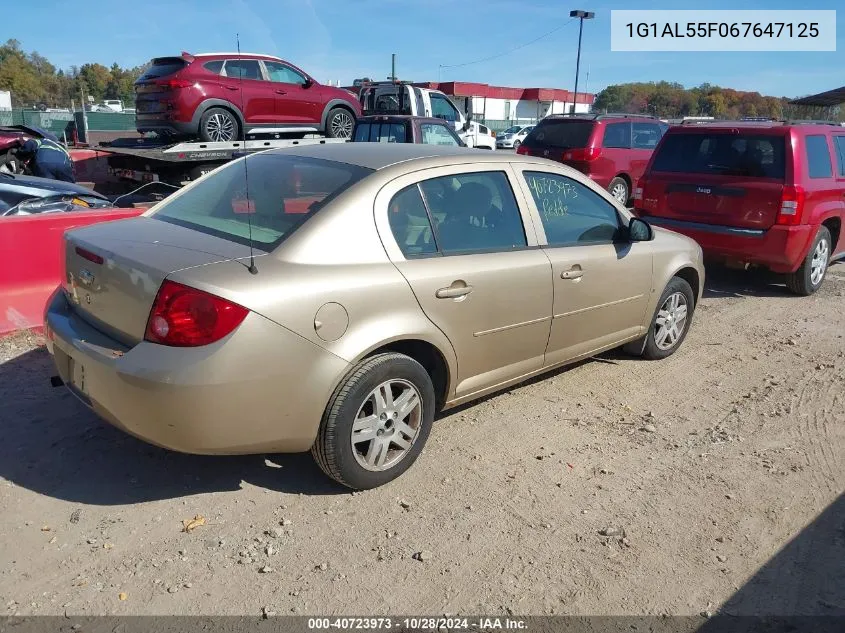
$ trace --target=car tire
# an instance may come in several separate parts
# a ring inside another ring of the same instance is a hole
[[[326,119],[326,126],[325,133],[328,138],[334,138],[349,139],[351,137],[355,122],[355,115],[347,109],[342,107],[335,107],[330,110]]]
[[[613,178],[608,186],[608,191],[611,195],[613,197],[624,206],[627,207],[630,200],[630,188],[627,181],[624,178],[618,177]]]
[[[433,423],[435,408],[435,394],[431,378],[421,364],[406,355],[395,353],[382,353],[363,360],[347,375],[333,395],[326,409],[314,444],[311,451],[316,462],[325,474],[346,487],[358,490],[374,488],[394,480],[410,468],[424,447]],[[418,403],[403,417],[392,409],[392,403],[385,407],[388,398],[377,395],[386,393],[386,385],[396,402],[405,396],[411,399],[405,406]],[[404,447],[393,442],[401,441],[409,446]],[[379,414],[378,406],[385,410]]]
[[[213,107],[204,112],[200,120],[199,135],[202,141],[207,142],[229,142],[237,140],[240,136],[240,124],[237,118],[231,111],[218,107]]]
[[[822,285],[828,268],[832,251],[832,241],[830,231],[824,226],[820,226],[815,238],[802,263],[798,270],[786,276],[786,285],[791,292],[801,296],[808,296],[816,292]]]
[[[688,282],[679,277],[673,277],[662,293],[651,321],[648,334],[644,337],[624,346],[624,351],[630,354],[639,356],[648,360],[659,360],[667,357],[674,353],[682,344],[690,328],[695,307],[695,297],[692,289]],[[677,311],[681,305],[685,308],[680,330],[674,329],[674,334],[665,334],[667,323],[666,319],[670,312],[673,322],[682,321]],[[675,307],[671,307],[671,300],[676,301]],[[672,337],[667,342],[666,337]]]
[[[3,154],[0,154],[0,172],[16,174],[23,173],[23,165],[14,152],[15,151],[9,151]]]

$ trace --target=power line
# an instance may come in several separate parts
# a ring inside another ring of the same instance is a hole
[[[562,29],[577,19],[572,17],[570,20],[546,33],[530,41],[520,45],[502,53],[497,54],[481,59],[460,64],[446,65],[440,65],[439,69],[452,68],[456,68],[463,67],[495,59],[509,54],[526,47]]]

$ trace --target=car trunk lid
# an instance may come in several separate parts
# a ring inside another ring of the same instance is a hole
[[[136,81],[134,86],[136,97],[136,114],[150,114],[162,112],[167,109],[166,102],[173,96],[172,92],[179,89],[182,85],[188,83],[179,80],[179,75],[190,63],[182,57],[163,57],[153,59],[149,68]]]
[[[95,327],[129,346],[143,340],[149,314],[162,281],[170,274],[176,271],[247,256],[249,250],[240,244],[152,218],[142,217],[102,223],[67,232],[65,236],[65,266],[63,287],[76,313]]]
[[[785,135],[759,131],[748,133],[728,129],[722,130],[681,132],[668,134],[658,149],[646,174],[640,183],[641,192],[636,207],[645,215],[683,221],[765,231],[775,223],[779,212],[788,170]]]

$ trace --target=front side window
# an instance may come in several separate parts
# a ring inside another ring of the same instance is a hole
[[[306,79],[303,75],[282,63],[265,61],[264,64],[269,76],[270,81],[274,82],[283,83],[305,85]]]
[[[230,59],[225,62],[224,69],[225,76],[235,78],[253,80],[261,80],[263,79],[258,61],[254,60],[237,59],[233,60]]]
[[[211,175],[162,202],[151,217],[249,246],[250,224],[253,246],[270,252],[321,208],[355,183],[370,174],[373,170],[338,162],[268,153],[260,153],[226,164]]]
[[[448,129],[444,124],[422,123],[420,127],[422,138],[422,142],[426,144],[460,146],[459,140],[452,131]]]
[[[625,122],[623,123],[611,123],[606,126],[603,138],[603,148],[619,148],[626,149],[631,147],[631,122]]]
[[[824,135],[808,135],[805,142],[808,165],[808,170],[810,178],[828,178],[832,177],[832,167],[827,139]]]
[[[561,175],[545,172],[525,171],[523,175],[536,205],[543,224],[549,246],[562,246],[607,243],[611,243],[616,239],[619,228],[619,217],[613,205],[583,184]]]
[[[459,120],[458,112],[451,102],[442,95],[432,94],[430,96],[432,107],[432,117],[439,118],[452,122]]]
[[[481,172],[440,177],[426,180],[396,193],[389,206],[389,219],[393,234],[406,257],[439,254],[445,255],[495,251],[506,251],[526,246],[527,242],[519,210],[507,176],[502,172]]]

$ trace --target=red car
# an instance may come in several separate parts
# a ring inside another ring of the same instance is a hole
[[[181,136],[198,137],[204,141],[234,141],[244,134],[267,133],[308,133],[321,132],[330,137],[349,138],[361,108],[356,96],[344,89],[321,85],[299,68],[279,58],[265,55],[224,53],[190,55],[184,52],[180,57],[163,57],[153,59],[150,66],[135,83],[136,101],[136,126],[139,133],[154,132]]]
[[[654,149],[669,126],[658,119],[647,115],[617,114],[588,114],[584,115],[552,115],[542,119],[528,135],[517,150],[518,154],[537,156],[561,162],[582,172],[608,191],[622,204],[628,205],[633,187],[644,171]]]
[[[731,265],[764,267],[775,273],[785,273],[788,288],[799,295],[810,295],[820,287],[831,260],[845,257],[845,239],[841,239],[845,212],[845,129],[834,125],[780,122],[751,123],[742,122],[673,126],[663,138],[635,191],[635,212],[648,221],[692,237],[701,245],[706,257]]]

